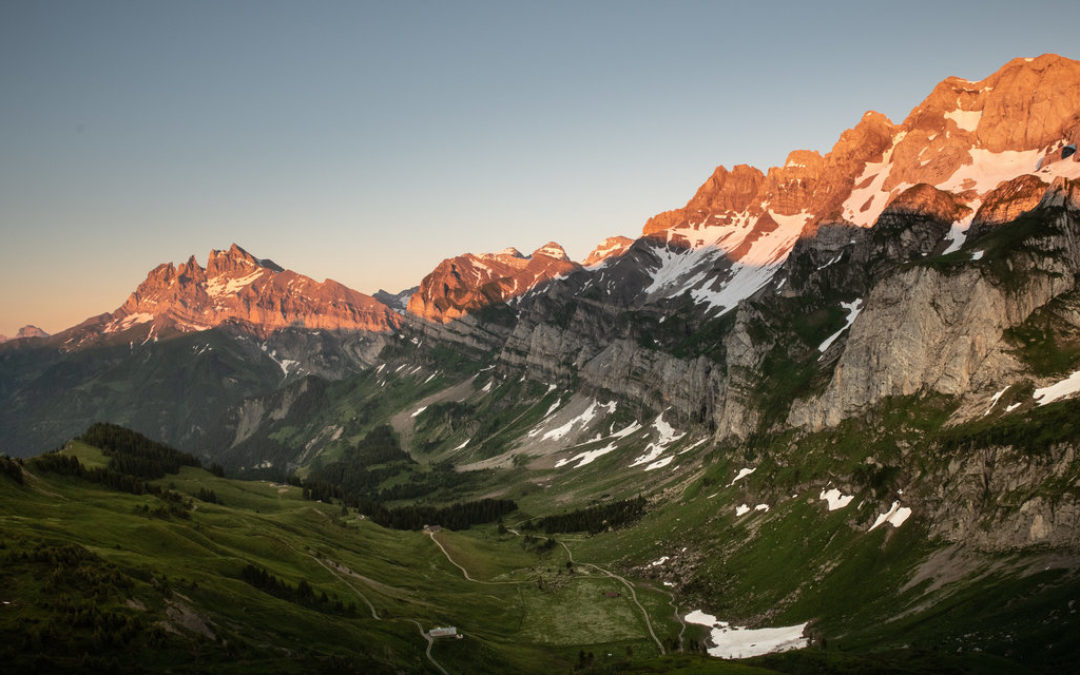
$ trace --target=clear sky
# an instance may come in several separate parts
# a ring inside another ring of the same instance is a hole
[[[54,333],[97,313],[115,310],[154,266],[238,243],[256,255],[321,280],[328,277],[365,292],[406,289],[448,256],[515,246],[527,253],[553,239],[580,261],[604,236],[638,234],[649,215],[683,205],[717,164],[779,165],[793,148],[825,151],[870,108],[899,121],[949,74],[980,80],[1014,57],[1052,52],[1079,59],[1080,2],[630,2],[450,2],[360,2],[0,0],[0,335],[30,322]]]

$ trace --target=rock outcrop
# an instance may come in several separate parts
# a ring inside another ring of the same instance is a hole
[[[105,333],[118,333],[146,323],[158,331],[166,328],[184,332],[205,330],[227,323],[239,322],[263,334],[291,327],[314,329],[370,331],[379,332],[390,330],[401,324],[398,315],[373,298],[330,280],[321,283],[292,271],[284,270],[271,261],[258,259],[234,243],[227,251],[211,251],[206,268],[201,267],[193,256],[180,266],[169,263],[157,266],[120,308],[113,312],[101,330]]]
[[[525,257],[517,249],[511,248],[492,254],[466,254],[445,260],[423,279],[418,289],[409,299],[407,309],[408,314],[436,323],[448,323],[484,307],[506,302],[528,292],[537,285],[582,268],[570,260],[561,245],[550,242]]]
[[[608,237],[596,247],[585,259],[582,264],[586,267],[591,267],[620,256],[624,254],[635,241],[631,238],[623,236]]]
[[[14,339],[21,339],[44,338],[50,337],[48,333],[34,325],[26,325],[19,329]]]

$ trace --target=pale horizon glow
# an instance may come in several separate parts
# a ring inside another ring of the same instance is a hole
[[[53,333],[120,306],[153,267],[237,245],[319,281],[329,278],[366,293],[413,287],[445,257],[515,247],[527,254],[553,239],[578,262],[609,235],[637,236],[651,215],[684,205],[717,165],[780,166],[796,148],[825,152],[871,108],[899,122],[947,75],[981,80],[1012,58],[1051,52],[1079,59],[1074,33],[1080,7],[1060,2],[907,3],[890,11],[868,2],[796,3],[592,2],[588,3],[252,1],[163,3],[11,0],[0,5],[0,334],[10,336],[27,323]]]

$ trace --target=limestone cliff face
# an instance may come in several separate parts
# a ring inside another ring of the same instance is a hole
[[[330,280],[320,283],[308,277],[281,268],[271,261],[258,259],[234,244],[228,251],[211,251],[205,270],[193,257],[177,267],[170,263],[157,266],[103,326],[103,333],[116,333],[139,325],[150,324],[159,331],[166,329],[189,332],[209,329],[230,322],[240,322],[265,335],[294,325],[310,329],[351,330],[383,332],[400,325],[400,318],[387,307],[370,297]]]
[[[1068,482],[1077,465],[1077,448],[1068,444],[1055,444],[1036,456],[1013,448],[992,446],[953,458],[944,470],[920,482],[919,499],[928,516],[932,534],[945,540],[969,545],[982,550],[1007,552],[1031,546],[1074,549],[1080,545],[1080,504],[1070,496],[1058,498],[1032,493],[1031,487],[1054,482]]]
[[[1068,179],[1080,177],[1078,155],[1062,157],[1059,149],[1076,135],[1080,109],[1080,62],[1049,55],[1034,59],[1016,59],[983,81],[945,79],[900,125],[870,111],[826,153],[793,151],[783,166],[763,172],[748,166],[718,167],[684,207],[656,215],[645,224],[642,238],[603,271],[571,275],[516,306],[519,314],[502,351],[504,362],[556,377],[578,376],[588,385],[610,389],[655,406],[675,405],[723,433],[745,434],[757,418],[751,398],[768,352],[793,348],[769,333],[784,332],[771,297],[803,302],[808,311],[836,311],[822,303],[859,300],[861,313],[829,348],[825,363],[835,369],[824,394],[796,400],[788,421],[812,428],[836,423],[889,396],[934,391],[964,396],[1019,368],[1001,341],[1001,333],[1069,288],[1077,260],[1071,234],[1040,241],[1028,252],[993,251],[985,261],[957,261],[948,269],[921,262],[960,247],[960,258],[979,256],[978,243],[987,232],[1039,207],[1068,202],[1076,188]],[[705,370],[691,357],[674,355],[651,331],[630,325],[624,317],[659,321],[671,312],[698,312],[687,331],[692,332],[719,313],[734,312],[723,334],[716,337],[723,364]],[[1020,290],[1002,285],[996,265],[1004,265],[1025,282]],[[1057,229],[1072,231],[1071,216],[1055,216]]]
[[[1076,271],[1080,269],[1080,211],[1060,206],[1078,191],[1076,183],[1061,179],[1046,193],[1036,214],[1041,218],[1043,232],[1026,239],[1022,248],[984,251],[965,247],[972,260],[953,269],[924,265],[905,266],[875,283],[847,336],[844,350],[835,366],[830,382],[823,395],[796,403],[787,419],[792,425],[814,428],[833,425],[890,396],[904,396],[932,391],[958,397],[1006,382],[1022,370],[1004,339],[1004,331],[1023,322],[1032,312],[1075,288]]]

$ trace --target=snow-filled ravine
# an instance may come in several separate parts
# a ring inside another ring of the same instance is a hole
[[[809,639],[803,635],[808,622],[791,626],[753,629],[731,625],[699,610],[694,610],[684,617],[686,622],[711,627],[710,641],[713,645],[708,648],[708,653],[712,656],[729,659],[750,657],[804,648],[809,645]]]

